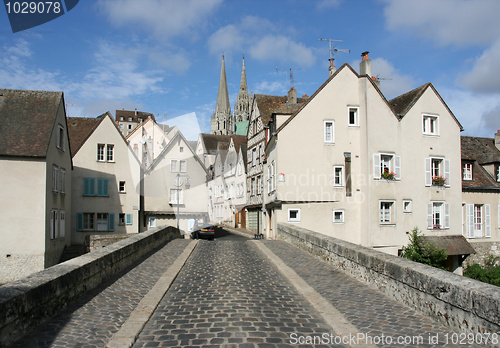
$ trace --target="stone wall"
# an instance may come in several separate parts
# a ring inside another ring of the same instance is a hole
[[[328,262],[337,268],[391,297],[448,326],[453,329],[468,333],[488,332],[493,333],[500,333],[500,292],[498,287],[480,282],[422,264],[416,263],[409,260],[384,253],[288,224],[278,224],[277,238],[288,241],[295,245]]]
[[[95,251],[67,261],[41,271],[19,280],[0,286],[0,347],[6,346],[43,321],[63,309],[68,303],[94,288],[113,275],[131,265],[148,253],[175,238],[181,238],[179,231],[173,227],[160,227],[131,237]]]
[[[85,238],[85,251],[90,252],[95,251],[108,246],[117,242],[121,240],[128,238],[136,234],[130,234],[128,235],[87,235]]]
[[[465,268],[472,265],[477,263],[483,266],[485,261],[489,255],[498,256],[500,257],[500,242],[476,242],[469,240],[469,242],[472,246],[476,252],[476,253],[468,256],[464,263]]]

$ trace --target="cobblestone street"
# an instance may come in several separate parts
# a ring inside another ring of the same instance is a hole
[[[444,345],[445,334],[451,334],[450,330],[383,295],[306,253],[283,241],[256,241],[222,231],[214,241],[175,240],[150,255],[140,263],[107,282],[14,344],[14,347],[120,347],[128,346],[114,339],[119,330],[130,336],[134,347],[306,347],[340,346],[335,339],[352,335],[357,337],[356,341],[348,340],[348,345],[430,347]],[[158,306],[150,311],[136,340],[136,334],[124,330],[139,302],[151,295],[151,290],[191,246],[194,250],[182,262],[180,271],[171,285],[161,289]]]

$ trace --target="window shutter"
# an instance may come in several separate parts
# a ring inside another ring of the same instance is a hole
[[[500,205],[499,204],[497,209],[498,211],[498,228],[500,228]]]
[[[99,178],[97,180],[97,196],[108,197],[109,195],[109,179]]]
[[[79,231],[83,231],[83,213],[76,213],[76,230]]]
[[[401,180],[401,157],[399,156],[395,156],[394,159],[394,163],[396,178],[396,180]]]
[[[450,208],[448,203],[444,203],[444,228],[449,229],[450,227]]]
[[[60,237],[65,237],[65,211],[62,211],[62,209],[59,213],[59,233]]]
[[[84,178],[84,196],[95,196],[95,178]]]
[[[491,213],[490,204],[486,204],[484,205],[485,223],[485,237],[491,237]]]
[[[380,154],[374,154],[373,157],[373,175],[374,179],[380,179],[381,177],[381,165]]]
[[[128,213],[126,215],[126,225],[132,225],[133,221],[133,215],[134,214]]]
[[[431,158],[425,158],[425,186],[431,186],[432,184],[431,165]]]
[[[433,229],[433,203],[431,202],[432,203],[428,203],[427,219],[428,224],[427,228],[429,229]]]
[[[103,196],[109,197],[109,179],[102,179],[103,181]]]
[[[474,224],[474,205],[472,204],[466,204],[466,237],[469,238],[473,238],[474,236],[474,232],[473,228]]]
[[[115,222],[114,213],[109,213],[108,216],[108,230],[110,231],[114,231],[115,229]]]
[[[449,159],[445,159],[444,162],[444,175],[446,179],[445,184],[447,186],[451,185],[450,184],[450,161]]]

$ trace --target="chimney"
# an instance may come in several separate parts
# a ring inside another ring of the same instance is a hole
[[[297,102],[297,90],[293,87],[292,86],[288,93],[287,99],[287,103],[292,104],[296,104]]]
[[[367,51],[366,51],[361,54],[362,60],[362,61],[360,64],[360,75],[367,75],[371,77],[371,58],[370,60],[368,56],[369,52]]]
[[[494,137],[495,142],[495,146],[500,150],[500,130],[498,130]]]
[[[334,58],[330,58],[329,61],[330,61],[329,72],[329,76],[331,76],[335,73],[336,69],[335,65],[334,64]]]

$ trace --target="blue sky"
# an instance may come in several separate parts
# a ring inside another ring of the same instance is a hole
[[[350,53],[336,53],[335,62],[337,67],[346,62],[358,71],[361,51],[370,51],[373,75],[383,78],[381,88],[388,100],[431,81],[466,130],[461,134],[492,137],[500,127],[500,24],[497,18],[500,11],[500,0],[315,0],[82,0],[72,11],[46,24],[14,34],[9,25],[5,8],[0,9],[0,88],[59,90],[65,92],[68,115],[95,117],[109,110],[114,115],[116,109],[134,109],[154,113],[159,121],[178,125],[190,139],[196,139],[197,127],[183,125],[186,118],[178,116],[195,113],[202,132],[209,132],[211,115],[215,107],[222,54],[225,55],[228,85],[232,109],[239,89],[242,58],[245,54],[248,88],[255,93],[285,95],[290,87],[288,70],[275,70],[293,68],[295,84],[299,95],[312,95],[328,76],[328,43],[318,38],[344,40],[335,43],[337,48],[350,49]]]

